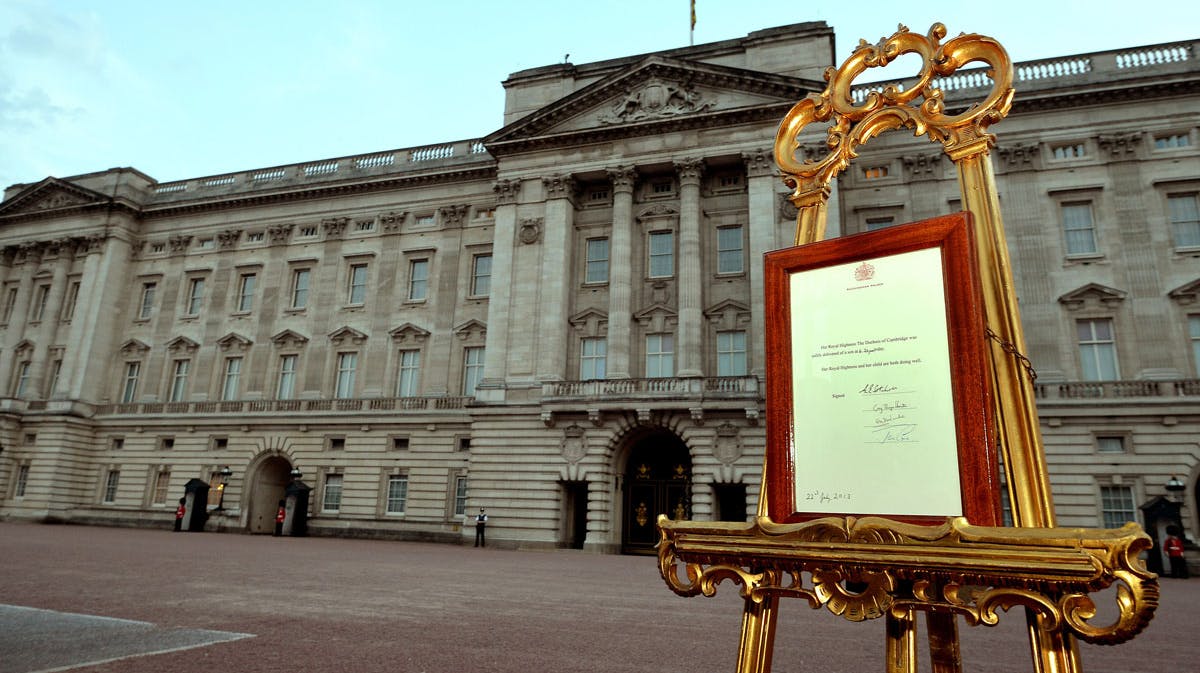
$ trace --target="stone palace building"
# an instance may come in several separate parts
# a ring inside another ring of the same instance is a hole
[[[503,125],[483,138],[161,183],[131,167],[9,186],[0,216],[0,518],[167,527],[189,480],[211,482],[209,530],[270,532],[284,487],[297,476],[310,487],[309,533],[457,541],[472,534],[463,517],[487,506],[490,542],[501,546],[647,552],[655,542],[654,516],[744,520],[757,502],[764,447],[763,252],[791,245],[795,215],[770,153],[776,126],[793,102],[824,87],[822,71],[836,62],[831,29],[819,21],[763,30],[738,39],[580,65],[564,63],[516,72],[507,79]],[[1185,41],[1018,64],[1014,112],[998,125],[994,160],[1061,526],[1113,526],[1142,517],[1141,505],[1181,501],[1184,525],[1195,540],[1200,459],[1200,42]],[[830,223],[837,233],[860,232],[959,210],[954,167],[934,143],[898,131],[876,139],[838,183]],[[986,79],[966,72],[939,82],[951,107],[981,97]]]

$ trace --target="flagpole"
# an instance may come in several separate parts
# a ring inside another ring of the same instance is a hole
[[[694,29],[696,21],[696,8],[695,10],[696,0],[690,0],[690,19],[689,42],[689,46],[694,46]]]

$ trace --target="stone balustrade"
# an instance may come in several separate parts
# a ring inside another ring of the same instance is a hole
[[[393,173],[438,168],[442,166],[475,161],[492,162],[480,138],[454,142],[315,161],[289,165],[256,169],[158,184],[154,188],[155,202],[170,202],[209,195],[246,192],[294,184],[314,184],[324,181],[358,177],[380,173]]]
[[[1126,76],[1131,69],[1165,69],[1197,58],[1197,42],[1179,42],[1153,45],[1132,49],[1107,51],[1014,63],[1015,84],[1018,93],[1045,88],[1054,88],[1073,83],[1078,84],[1086,82],[1089,78],[1097,80],[1108,80]],[[941,89],[950,100],[955,93],[991,88],[992,82],[983,67],[959,71],[947,77],[934,78],[931,83],[933,87]],[[851,98],[856,103],[862,103],[870,92],[879,91],[890,85],[900,92],[916,83],[916,77],[867,83],[851,88]]]
[[[448,397],[362,398],[341,399],[200,401],[188,402],[147,402],[98,405],[95,410],[96,416],[147,415],[184,416],[241,414],[251,416],[255,414],[274,415],[291,413],[302,414],[314,412],[347,412],[360,413],[383,412],[390,414],[400,411],[455,410],[465,408],[473,397]]]
[[[733,377],[621,379],[555,382],[543,384],[543,401],[552,402],[572,398],[585,398],[595,400],[605,400],[693,397],[697,399],[717,397],[745,397],[757,399],[761,394],[758,380],[755,376]]]
[[[1035,395],[1040,400],[1081,400],[1094,401],[1098,399],[1167,398],[1195,397],[1200,396],[1200,379],[1186,379],[1165,381],[1147,380],[1042,383],[1035,383]]]

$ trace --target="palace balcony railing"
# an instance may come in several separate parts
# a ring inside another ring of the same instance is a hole
[[[1035,394],[1038,400],[1123,400],[1133,398],[1200,398],[1200,379],[1185,379],[1181,380],[1138,380],[1051,382],[1034,384]]]
[[[471,397],[428,396],[424,397],[312,399],[208,401],[174,402],[145,402],[106,404],[98,405],[95,412],[97,416],[140,415],[188,416],[193,415],[255,415],[306,414],[314,412],[383,413],[393,414],[398,412],[460,410],[465,408],[475,399]]]
[[[615,401],[633,399],[742,399],[747,398],[756,399],[763,395],[758,378],[754,376],[732,376],[728,377],[689,377],[618,379],[555,382],[543,384],[542,400],[550,403],[581,399],[604,401]]]

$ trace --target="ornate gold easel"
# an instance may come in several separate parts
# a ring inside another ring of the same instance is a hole
[[[1056,527],[1029,366],[989,154],[995,138],[986,129],[1008,113],[1013,99],[1013,67],[1004,49],[994,39],[970,33],[942,43],[947,29],[936,23],[924,37],[901,28],[874,46],[863,42],[839,68],[826,70],[827,88],[797,103],[781,122],[773,150],[798,211],[796,245],[823,240],[831,181],[857,156],[856,148],[883,131],[905,128],[939,143],[958,169],[963,208],[973,214],[989,346],[988,361],[999,445],[1015,527],[978,527],[956,517],[937,527],[917,526],[877,517],[828,517],[795,524],[777,524],[768,517],[766,487],[761,493],[756,520],[750,524],[675,522],[660,516],[659,568],[670,589],[683,596],[713,595],[723,579],[740,583],[744,606],[737,672],[769,673],[779,598],[796,596],[853,622],[885,617],[888,673],[916,672],[916,614],[926,612],[932,670],[937,673],[962,671],[956,621],[960,614],[970,624],[994,625],[1010,607],[1024,607],[1035,672],[1070,673],[1080,670],[1076,639],[1112,645],[1132,638],[1147,625],[1158,603],[1158,581],[1137,557],[1152,544],[1136,523],[1115,530]],[[986,63],[994,86],[986,99],[957,114],[946,114],[936,81],[977,60]],[[918,81],[904,92],[890,85],[855,105],[850,88],[856,76],[911,52],[924,60]],[[797,160],[798,134],[811,122],[829,122],[827,155],[816,161]],[[1090,624],[1097,611],[1089,594],[1115,585],[1119,617],[1109,625]]]

